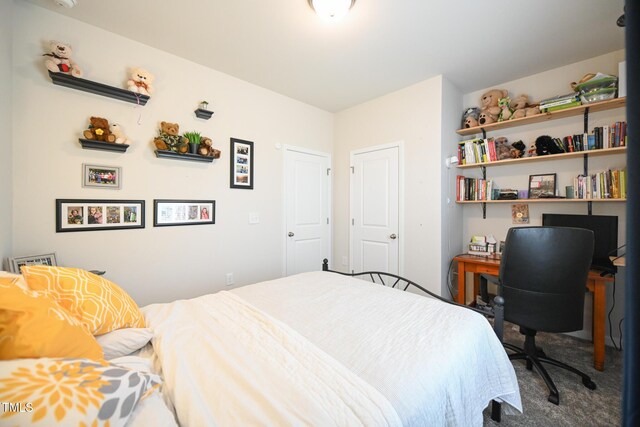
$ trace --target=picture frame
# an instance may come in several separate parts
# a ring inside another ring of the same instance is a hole
[[[82,174],[83,178],[82,183],[82,187],[90,187],[110,189],[114,189],[118,190],[122,188],[122,167],[114,166],[87,164],[86,163],[82,165]]]
[[[528,197],[530,199],[537,199],[543,197],[556,197],[556,173],[551,173],[549,174],[538,174],[529,176]]]
[[[11,257],[7,259],[7,267],[11,273],[20,274],[20,267],[25,266],[34,265],[38,265],[57,266],[56,253],[51,253],[18,257]]]
[[[215,200],[185,200],[163,199],[154,199],[154,227],[193,225],[202,225],[215,224]]]
[[[254,142],[233,138],[230,139],[230,188],[243,189],[253,189],[254,183]]]
[[[56,199],[56,232],[69,232],[126,229],[145,228],[145,200],[80,199]]]

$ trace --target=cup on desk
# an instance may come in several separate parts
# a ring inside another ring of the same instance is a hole
[[[566,194],[566,198],[569,199],[573,199],[574,197],[574,187],[572,186],[566,186],[565,188]]]

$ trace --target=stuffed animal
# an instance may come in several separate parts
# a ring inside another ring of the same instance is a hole
[[[45,65],[49,71],[56,73],[60,72],[70,74],[75,77],[82,77],[82,70],[78,66],[71,58],[72,52],[72,48],[70,45],[52,40],[49,44],[52,53],[42,54],[46,57],[45,61]]]
[[[167,150],[185,154],[188,150],[188,138],[179,135],[179,125],[175,123],[171,123],[162,121],[160,125],[159,135],[154,140],[154,144],[158,150]]]
[[[495,149],[498,160],[503,160],[513,158],[512,153],[512,149],[508,143],[508,139],[504,137],[499,137],[495,139],[496,146]]]
[[[493,89],[481,95],[481,112],[489,112],[493,116],[498,117],[500,113],[501,109],[498,104],[500,99],[508,97],[508,91],[500,89]]]
[[[114,123],[110,125],[110,129],[111,133],[115,136],[115,143],[118,144],[124,144],[128,145],[131,144],[131,140],[130,140],[126,137],[122,128],[119,124]]]
[[[478,124],[478,120],[480,109],[476,107],[470,107],[465,110],[463,114],[462,121],[462,127],[467,128],[476,127]]]
[[[109,123],[107,119],[99,117],[92,117],[89,119],[90,123],[89,128],[83,132],[83,135],[86,139],[112,143],[116,141],[116,136],[112,134],[111,135]]]
[[[533,116],[539,114],[541,114],[541,109],[540,111],[539,105],[533,105],[535,106],[531,106],[525,109],[525,116],[528,117]]]
[[[513,112],[510,119],[516,119],[521,118],[526,116],[526,108],[528,105],[529,96],[525,94],[522,94],[517,97],[511,100],[510,105]]]
[[[523,157],[524,154],[526,149],[526,145],[523,143],[524,142],[520,140],[510,145],[513,147],[511,151],[511,154],[513,158],[519,158]]]
[[[513,110],[511,109],[510,104],[511,101],[509,97],[503,97],[505,98],[500,98],[498,102],[498,106],[500,107],[500,111],[498,119],[498,121],[502,121],[509,120],[513,114]]]
[[[153,92],[153,88],[152,83],[154,80],[154,76],[146,70],[142,68],[133,68],[131,71],[131,78],[127,82],[128,90],[137,93],[144,95],[151,95]]]
[[[212,140],[207,137],[202,137],[199,144],[198,153],[203,156],[213,157],[215,159],[219,158],[221,153],[220,150],[214,149],[212,146]]]
[[[536,154],[539,156],[551,154],[556,154],[565,152],[559,148],[551,137],[547,135],[542,135],[536,139],[535,143],[536,149]]]
[[[478,120],[478,124],[481,125],[487,125],[496,122],[498,118],[498,115],[491,114],[489,111],[484,111],[480,113]]]

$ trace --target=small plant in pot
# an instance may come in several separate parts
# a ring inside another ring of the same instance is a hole
[[[203,110],[208,110],[208,105],[209,103],[205,100],[206,101],[201,101],[200,104],[199,108]]]
[[[197,154],[201,138],[201,134],[198,132],[187,132],[183,134],[183,136],[188,139],[189,151],[190,154]]]

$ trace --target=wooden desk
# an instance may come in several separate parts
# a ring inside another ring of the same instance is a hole
[[[605,330],[606,322],[605,318],[606,302],[606,283],[613,283],[613,277],[609,276],[601,277],[599,271],[592,270],[589,273],[586,285],[587,289],[593,293],[593,324],[594,368],[600,371],[604,371],[605,351]],[[480,282],[480,274],[499,275],[500,259],[497,257],[486,257],[470,255],[463,255],[454,258],[458,265],[458,295],[457,302],[461,304],[466,304],[466,273],[474,273],[474,298],[478,294]],[[508,304],[508,300],[504,303]]]

